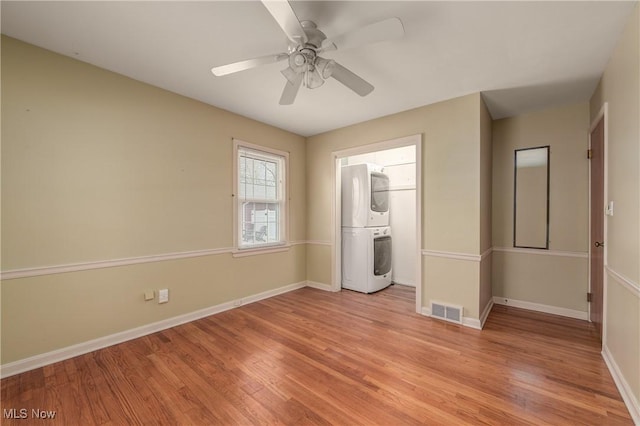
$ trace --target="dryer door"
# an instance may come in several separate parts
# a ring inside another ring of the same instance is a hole
[[[387,175],[377,172],[371,172],[371,210],[375,212],[387,212],[389,209],[389,179]]]
[[[392,265],[392,243],[391,236],[382,236],[374,238],[374,253],[373,272],[375,276],[381,276],[390,272]]]

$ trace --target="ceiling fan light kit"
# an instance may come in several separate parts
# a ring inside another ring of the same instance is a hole
[[[371,24],[329,40],[323,32],[319,30],[314,22],[307,20],[299,21],[287,0],[274,1],[262,0],[263,4],[279,25],[291,42],[287,53],[281,53],[242,61],[212,68],[212,73],[217,77],[288,59],[289,66],[280,72],[287,79],[279,104],[284,105],[292,105],[302,84],[311,90],[323,85],[326,79],[333,78],[361,96],[367,96],[375,87],[336,61],[320,57],[319,53],[352,48],[365,44],[382,41],[404,36],[404,29],[399,18],[391,18]]]
[[[331,60],[328,60],[324,58],[318,57],[316,60],[316,68],[324,79],[328,79],[331,75],[335,66],[335,61]]]
[[[307,88],[313,89],[317,88],[323,85],[324,81],[317,69],[314,67],[310,67],[310,69],[306,72],[305,77],[305,84]]]

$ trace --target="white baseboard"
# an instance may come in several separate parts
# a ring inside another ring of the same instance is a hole
[[[225,311],[244,305],[292,291],[306,286],[307,282],[301,282],[288,285],[199,310],[135,328],[52,351],[5,364],[0,366],[0,378],[4,378],[71,358],[160,331]]]
[[[332,286],[328,284],[321,283],[312,281],[306,281],[306,286],[309,287],[325,291],[332,292],[333,290]]]
[[[635,424],[640,426],[640,403],[634,395],[629,384],[625,379],[607,346],[603,344],[602,352],[602,356],[626,405]]]
[[[489,301],[486,306],[481,315],[480,316],[480,326],[481,330],[483,328],[485,323],[494,304],[494,303],[493,299],[489,299]]]
[[[416,286],[415,281],[409,280],[397,279],[399,280],[393,279],[392,282],[394,284],[406,286],[415,288]]]
[[[493,301],[495,304],[515,307],[530,310],[563,316],[583,320],[588,320],[588,316],[587,312],[575,310],[559,307],[512,299],[504,297],[498,297],[494,296]]]
[[[467,327],[476,329],[481,330],[481,325],[480,320],[473,318],[462,316],[462,325]],[[431,315],[431,308],[422,306],[420,314],[429,317],[439,320],[439,318],[433,317]]]
[[[483,329],[482,328],[481,321],[478,319],[466,317],[463,316],[462,321],[463,321],[463,325],[472,328],[479,330]]]

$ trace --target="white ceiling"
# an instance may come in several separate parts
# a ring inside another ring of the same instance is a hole
[[[316,90],[302,88],[293,106],[282,106],[277,103],[286,80],[279,72],[287,63],[273,64],[222,77],[212,76],[211,67],[254,57],[286,51],[287,38],[263,5],[253,1],[218,1],[104,2],[82,1],[63,2],[1,1],[1,29],[4,34],[245,116],[306,136],[471,93],[482,91],[494,119],[510,116],[545,107],[589,99],[620,35],[635,2],[594,1],[471,2],[387,1],[293,1],[292,6],[299,19],[313,20],[329,38],[388,17],[400,17],[405,27],[405,38],[322,55],[336,60],[375,86],[372,94],[362,98],[332,79]]]

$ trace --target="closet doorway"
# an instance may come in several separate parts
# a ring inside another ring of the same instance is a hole
[[[389,224],[391,228],[393,245],[393,272],[392,283],[416,287],[416,312],[421,312],[421,271],[422,267],[421,256],[421,213],[422,209],[421,184],[422,168],[421,153],[421,135],[415,135],[334,152],[334,186],[333,220],[334,230],[332,245],[332,291],[340,291],[342,284],[342,231],[341,168],[347,165],[371,163],[384,167],[384,173],[389,176]]]

